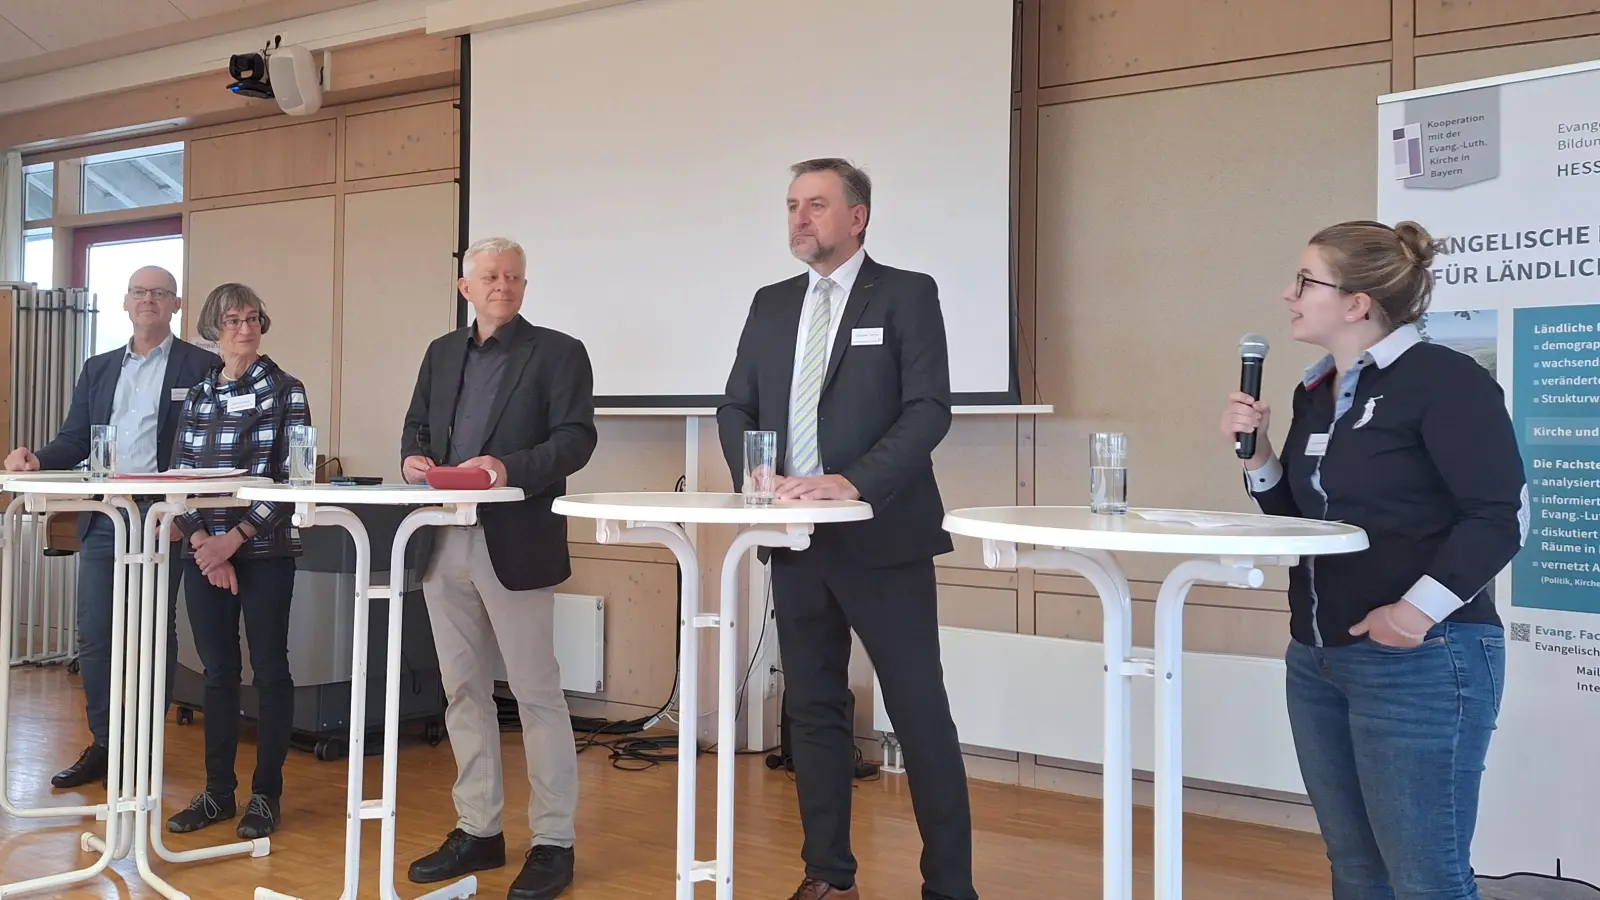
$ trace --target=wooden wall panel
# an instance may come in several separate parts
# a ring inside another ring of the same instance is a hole
[[[241,282],[253,288],[262,297],[274,325],[262,341],[262,351],[305,384],[321,446],[335,417],[332,389],[334,355],[333,312],[335,269],[336,198],[330,197],[195,212],[189,216],[188,245],[188,276],[184,314],[186,327],[191,328],[208,293],[223,282]]]
[[[451,251],[455,240],[456,187],[452,182],[349,194],[345,197],[341,363],[338,454],[346,474],[400,479],[399,439],[414,376],[429,342],[455,328],[453,296],[456,267]]]
[[[1417,58],[1417,87],[1429,87],[1538,69],[1600,59],[1600,35],[1559,41],[1519,45],[1422,57]]]
[[[1315,358],[1315,351],[1292,340],[1281,295],[1292,276],[1298,254],[1314,231],[1335,221],[1373,215],[1372,136],[1377,128],[1374,98],[1389,89],[1389,66],[1378,64],[1052,106],[1040,113],[1039,344],[1041,395],[1058,413],[1039,420],[1035,475],[1038,504],[1085,504],[1088,437],[1094,431],[1122,431],[1130,436],[1130,501],[1136,505],[1250,510],[1234,457],[1217,428],[1223,401],[1237,383],[1237,340],[1242,333],[1261,332],[1273,343],[1265,391],[1269,401],[1286,410],[1298,371]],[[1166,561],[1128,557],[1129,576],[1158,580],[1165,575]],[[1178,348],[1159,366],[1151,363],[1162,345]],[[1288,424],[1282,415],[1273,423],[1278,435]]]
[[[959,416],[954,419],[950,432],[934,453],[935,471],[946,510],[1008,503],[1014,495],[1017,473],[1015,446],[1016,428],[1014,418],[996,416]],[[955,551],[938,558],[938,565],[983,568],[981,542],[970,538],[954,537]]]
[[[1391,0],[1230,0],[1044,0],[1040,55],[1041,84],[1046,87],[1269,56],[1317,50],[1388,40],[1391,32]]]
[[[456,112],[453,103],[442,102],[350,116],[346,120],[344,161],[346,181],[383,176],[456,168],[459,143]]]
[[[1594,0],[1415,0],[1417,29],[1417,34],[1433,34],[1466,30],[1592,13],[1600,11]]]
[[[185,163],[190,170],[188,186],[190,200],[205,200],[210,198],[332,183],[336,180],[337,138],[337,120],[326,119],[250,132],[195,140],[189,143]]]
[[[574,699],[570,704],[575,715],[630,719],[657,708],[670,697],[676,674],[677,570],[672,563],[642,563],[574,556],[572,578],[555,589],[563,592],[596,595],[606,598],[606,690],[587,701]],[[715,709],[715,695],[711,694],[704,709]]]

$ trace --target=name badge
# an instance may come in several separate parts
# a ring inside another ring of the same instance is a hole
[[[1306,446],[1305,455],[1312,457],[1321,457],[1325,456],[1330,437],[1327,433],[1309,435]]]
[[[256,408],[257,404],[255,395],[253,393],[230,397],[227,401],[227,413],[237,413],[252,410]]]
[[[851,346],[864,346],[881,345],[883,341],[883,330],[880,326],[876,328],[853,328],[851,335]]]
[[[186,400],[188,393],[188,389],[184,388],[173,388],[170,393],[170,400],[174,402],[182,402]]]

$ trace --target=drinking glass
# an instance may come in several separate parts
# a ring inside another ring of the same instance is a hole
[[[771,506],[774,500],[776,488],[776,433],[772,431],[746,431],[744,435],[744,468],[743,493],[745,505],[759,507]]]
[[[289,428],[289,484],[293,486],[306,486],[316,483],[317,430],[314,426],[296,425]]]
[[[1091,440],[1090,503],[1091,512],[1098,514],[1124,514],[1128,511],[1127,492],[1127,439],[1123,433],[1095,433]]]
[[[103,480],[114,476],[116,472],[117,448],[117,428],[112,425],[92,425],[89,461],[91,476],[96,480]]]

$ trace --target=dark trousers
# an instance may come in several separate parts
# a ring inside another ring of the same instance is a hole
[[[915,815],[924,846],[921,861],[924,900],[973,900],[971,816],[964,763],[944,684],[939,648],[935,573],[932,559],[898,567],[868,569],[825,545],[800,552],[779,551],[772,555],[773,594],[785,684],[785,705],[791,720],[791,747],[805,839],[802,853],[808,876],[843,887],[854,884],[857,865],[849,846],[855,745],[846,705],[852,628],[860,638],[877,674],[886,708],[901,742]]]
[[[237,752],[241,678],[240,621],[242,614],[258,701],[258,745],[252,792],[277,799],[282,794],[282,769],[287,756],[292,727],[294,687],[290,673],[287,648],[292,593],[297,566],[293,557],[234,561],[238,582],[238,595],[211,585],[191,558],[185,562],[186,602],[195,642],[205,670],[204,712],[205,757],[208,792],[231,796],[238,785],[234,769]]]
[[[108,745],[110,699],[114,558],[114,533],[112,521],[104,515],[85,513],[89,518],[79,554],[77,624],[78,658],[88,724],[95,744]],[[182,567],[175,567],[170,575],[168,604],[166,704],[170,704],[176,668],[178,645],[176,634],[176,597],[182,577]],[[128,653],[138,644],[138,607],[130,605],[127,610],[127,627],[130,638]],[[126,740],[133,740],[137,708],[124,710]],[[133,598],[141,588],[129,582],[126,596]],[[178,548],[175,544],[170,552],[176,560]],[[126,525],[127,515],[119,512]]]

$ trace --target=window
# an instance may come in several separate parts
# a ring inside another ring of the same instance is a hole
[[[54,244],[51,229],[42,229],[26,232],[24,236],[24,258],[23,281],[34,283],[41,290],[53,289],[54,283]]]
[[[185,251],[181,216],[162,219],[79,228],[73,232],[73,284],[86,285],[96,304],[94,353],[106,352],[127,344],[132,334],[132,326],[124,307],[129,280],[135,271],[146,266],[160,266],[173,274],[181,298]],[[181,333],[182,310],[172,320],[172,332]]]
[[[35,221],[51,219],[54,213],[54,162],[25,166],[23,173],[25,188],[24,221]]]
[[[177,203],[183,200],[184,144],[179,142],[85,157],[82,167],[82,212],[86,214]]]

